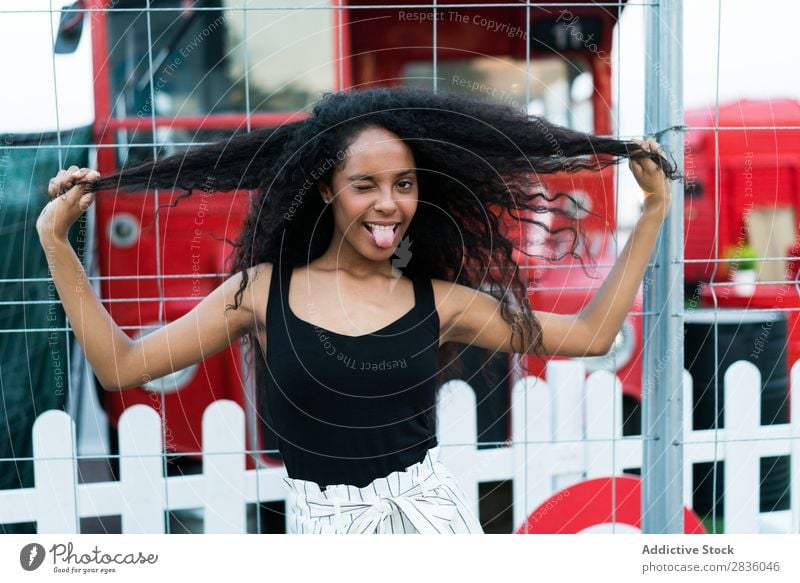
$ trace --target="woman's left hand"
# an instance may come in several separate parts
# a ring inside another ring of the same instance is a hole
[[[643,205],[644,210],[656,209],[664,213],[665,218],[670,205],[670,186],[669,181],[660,167],[651,159],[643,157],[637,160],[629,159],[629,166],[640,187],[644,192],[645,199]],[[645,150],[660,153],[663,157],[663,151],[654,138],[643,141],[639,140],[632,140]]]

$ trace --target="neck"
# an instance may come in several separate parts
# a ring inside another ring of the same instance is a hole
[[[332,238],[331,243],[324,253],[313,262],[320,268],[328,270],[341,270],[359,278],[366,278],[373,275],[383,275],[387,277],[393,277],[395,273],[389,258],[375,260],[365,256],[355,249],[337,231]]]

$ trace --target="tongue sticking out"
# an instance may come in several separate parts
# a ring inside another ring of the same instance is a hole
[[[372,236],[377,246],[383,249],[391,247],[393,243],[394,239],[394,230],[386,229],[369,229]]]

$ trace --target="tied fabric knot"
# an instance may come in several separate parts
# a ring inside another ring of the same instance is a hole
[[[351,528],[347,531],[364,532],[384,534],[386,531],[386,522],[391,519],[394,508],[389,498],[379,498],[372,502],[371,506],[351,524]]]
[[[432,534],[448,532],[448,525],[455,516],[457,510],[454,502],[444,497],[426,497],[421,491],[413,495],[407,495],[380,497],[362,502],[339,499],[335,497],[331,499],[312,497],[308,499],[311,516],[319,518],[360,512],[350,524],[346,532],[353,534],[385,533],[395,508],[406,517],[420,534]],[[335,506],[339,506],[339,513],[336,512]]]
[[[439,478],[432,472],[426,476],[415,476],[412,488],[399,495],[383,496],[365,493],[366,500],[352,500],[343,496],[340,491],[333,489],[330,497],[312,495],[307,497],[310,516],[318,518],[333,517],[339,532],[343,530],[341,519],[346,513],[354,514],[354,518],[345,531],[350,534],[381,534],[391,532],[390,525],[395,509],[409,521],[420,534],[434,534],[451,532],[449,525],[457,513],[456,503],[448,497],[435,492]]]

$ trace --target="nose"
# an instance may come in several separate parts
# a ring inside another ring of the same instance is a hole
[[[397,204],[391,191],[391,189],[381,189],[380,194],[375,202],[374,206],[375,210],[387,214],[391,214],[395,212],[397,208]]]

